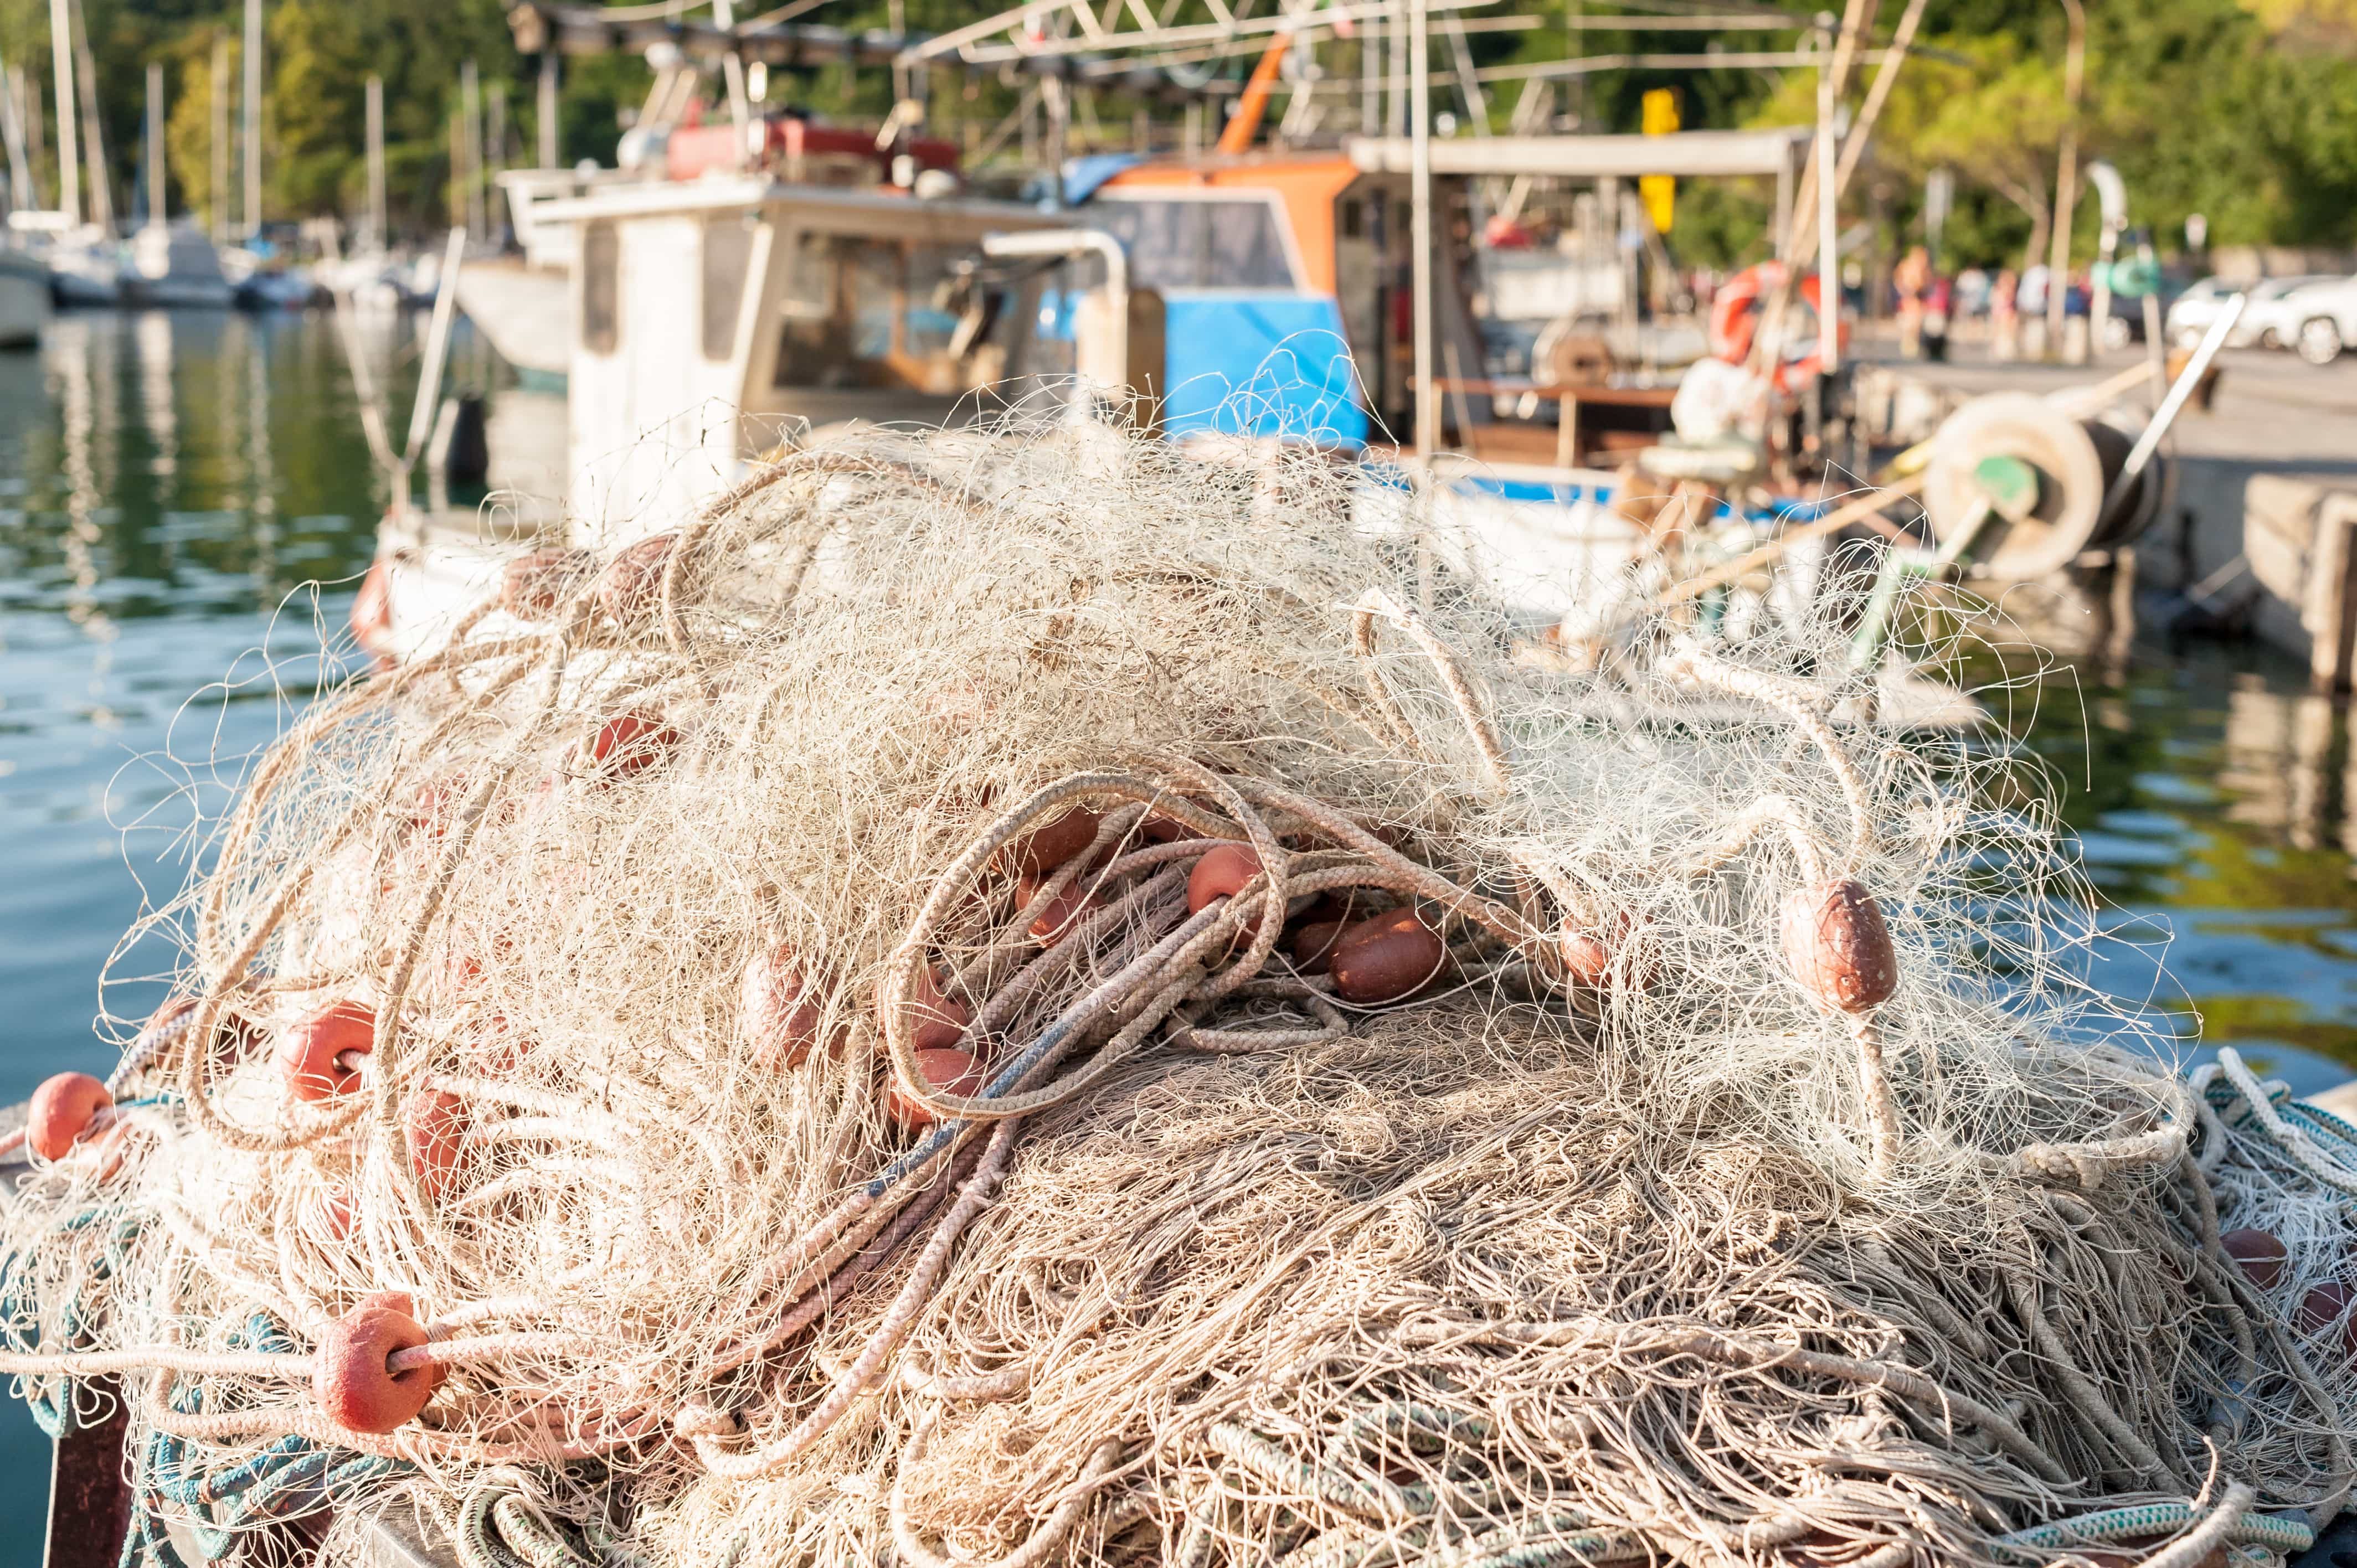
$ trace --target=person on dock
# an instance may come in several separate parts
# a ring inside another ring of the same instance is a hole
[[[1896,295],[1902,358],[1912,360],[1921,357],[1926,291],[1932,281],[1932,270],[1927,248],[1918,244],[1910,249],[1894,269],[1892,280]]]

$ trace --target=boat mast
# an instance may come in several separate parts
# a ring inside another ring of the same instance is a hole
[[[381,76],[371,75],[366,81],[366,134],[368,246],[380,252],[388,246],[384,150],[383,87]]]
[[[162,113],[164,91],[164,70],[160,62],[150,62],[146,69],[146,107],[145,126],[146,150],[147,223],[160,226],[167,222],[166,169]]]
[[[13,210],[30,209],[34,200],[23,99],[24,81],[17,68],[0,66],[0,132],[5,132],[10,171],[10,206]]]
[[[540,167],[553,170],[558,166],[559,149],[557,56],[553,38],[542,51],[539,70],[537,128]]]
[[[71,29],[68,0],[50,0],[50,26],[56,91],[56,119],[59,165],[59,209],[69,226],[78,226],[81,220],[78,137],[75,124]]]
[[[98,99],[95,64],[87,38],[86,17],[78,3],[70,6],[71,38],[80,85],[80,104],[84,174],[89,192],[91,219],[110,236],[115,230],[115,217],[112,206],[112,192],[97,106]]]
[[[210,229],[216,244],[226,244],[229,235],[229,199],[230,142],[228,115],[230,89],[230,46],[226,33],[217,33],[214,40],[210,85]]]
[[[262,225],[262,198],[260,112],[262,83],[262,21],[261,0],[246,0],[244,16],[242,134],[243,145],[244,233],[249,237],[260,234]]]
[[[1428,22],[1426,0],[1408,0],[1406,22],[1409,63],[1408,112],[1411,155],[1411,229],[1415,396],[1415,448],[1418,462],[1427,469],[1438,443],[1440,402],[1434,382],[1432,186],[1430,132]]]

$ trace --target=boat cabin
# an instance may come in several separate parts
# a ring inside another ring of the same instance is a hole
[[[747,460],[804,430],[849,421],[944,424],[1001,409],[1071,368],[1070,349],[1039,341],[1042,270],[995,263],[982,252],[985,236],[1060,228],[1067,216],[1007,203],[784,184],[759,177],[713,177],[620,187],[543,207],[540,221],[574,230],[578,258],[570,280],[574,336],[568,374],[574,529],[584,543],[611,543],[642,531],[638,519],[675,515],[734,484]]]

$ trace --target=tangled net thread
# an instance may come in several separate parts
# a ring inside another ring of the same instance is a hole
[[[1352,478],[1307,454],[1211,464],[1107,431],[867,432],[786,457],[689,524],[611,556],[535,556],[426,658],[328,693],[257,764],[201,877],[154,923],[182,943],[184,996],[134,1042],[90,1135],[19,1182],[4,1212],[8,1369],[54,1423],[86,1420],[119,1376],[145,1505],[230,1540],[332,1506],[327,1558],[356,1558],[370,1518],[403,1507],[440,1521],[468,1562],[1264,1563],[2035,1563],[2126,1540],[2165,1565],[2302,1546],[2347,1491],[2349,1351],[2288,1304],[2341,1279],[2352,1142],[2239,1067],[2182,1086],[2119,1037],[2087,1044],[2069,983],[2071,865],[2040,798],[2008,759],[1845,725],[1830,627],[1764,628],[1731,650],[1651,624],[1593,676],[1529,659],[1509,613],[1352,524]],[[418,1416],[382,1434],[344,1427],[313,1393],[333,1326],[382,1291],[404,1292],[424,1331],[385,1367],[444,1376]],[[1371,1002],[1317,964],[1298,928],[1410,908],[1424,966]],[[1829,977],[1790,945],[1788,905],[1832,889],[1889,923],[1890,973]],[[2238,1224],[2285,1239],[2284,1279],[2264,1287],[2221,1249]],[[287,1058],[337,1008],[362,1022],[296,1095]],[[1214,853],[1243,870],[1208,900],[1189,886]]]

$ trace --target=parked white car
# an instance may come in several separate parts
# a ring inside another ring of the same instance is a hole
[[[2169,306],[2164,323],[2168,341],[2188,349],[2198,343],[2222,312],[2226,299],[2236,292],[2247,292],[2250,301],[2227,340],[2227,347],[2278,347],[2292,340],[2287,326],[2296,329],[2298,322],[2283,320],[2276,310],[2287,295],[2309,285],[2338,281],[2332,274],[2306,274],[2261,280],[2247,285],[2232,283],[2212,275],[2190,285]]]
[[[2267,349],[2290,348],[2305,317],[2298,302],[2311,288],[2343,281],[2333,274],[2310,274],[2268,280],[2254,288],[2251,303],[2237,328],[2236,338]]]
[[[2274,307],[2272,319],[2278,340],[2295,350],[2307,362],[2319,366],[2330,363],[2348,347],[2357,344],[2357,277],[2343,277],[2305,285],[2271,303]]]

